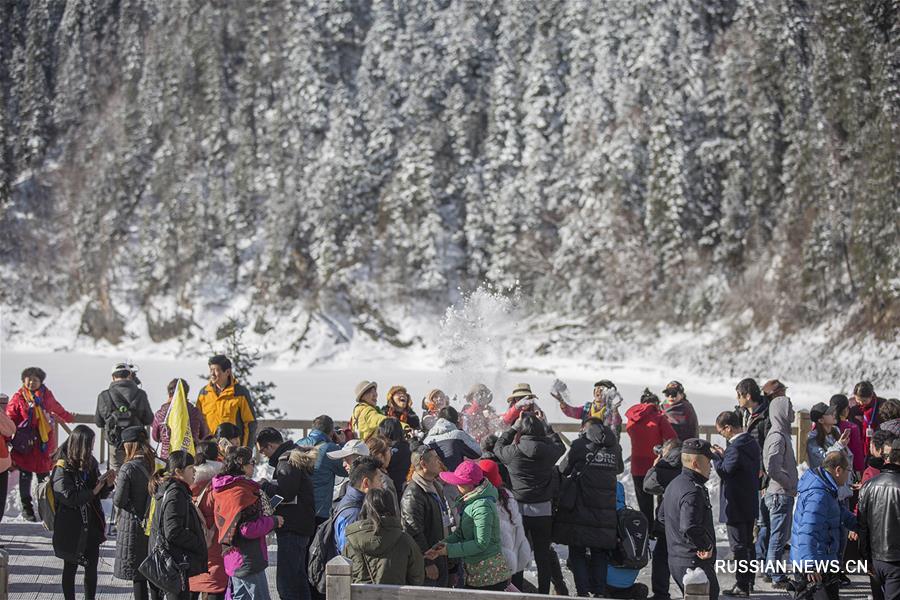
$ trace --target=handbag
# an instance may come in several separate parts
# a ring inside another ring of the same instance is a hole
[[[178,593],[186,589],[187,579],[186,574],[188,565],[185,561],[179,562],[174,558],[161,531],[157,538],[157,542],[145,560],[140,564],[138,571],[149,581],[159,588],[167,592]],[[168,491],[159,506],[155,518],[157,531],[160,531],[161,523],[161,517]],[[189,526],[186,518],[185,529]]]
[[[27,418],[18,425],[15,433],[11,441],[12,451],[19,454],[27,454],[31,452],[37,442],[37,433],[34,429],[31,418]]]

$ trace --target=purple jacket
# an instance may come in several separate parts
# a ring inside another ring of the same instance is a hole
[[[223,560],[226,574],[230,577],[244,578],[264,570],[268,565],[268,556],[266,540],[266,535],[274,529],[276,524],[274,517],[263,515],[261,503],[245,508],[242,514],[242,520],[235,535],[231,546],[223,545]],[[237,477],[229,475],[219,475],[213,478],[212,484],[214,492],[226,487],[234,482]]]
[[[167,460],[169,453],[169,429],[165,422],[166,418],[171,402],[165,402],[155,414],[151,427],[151,434],[154,441],[160,442],[159,457],[163,460]],[[192,434],[195,445],[210,434],[205,420],[199,410],[190,402],[187,403]]]

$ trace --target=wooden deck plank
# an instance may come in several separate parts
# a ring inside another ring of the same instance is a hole
[[[61,585],[63,562],[54,556],[52,547],[51,534],[38,524],[28,523],[1,523],[0,528],[0,544],[9,553],[10,563],[9,600],[63,600]],[[115,548],[115,539],[110,539],[101,548],[98,578],[97,598],[105,600],[125,600],[133,598],[131,582],[118,579],[113,576]],[[274,567],[270,567],[267,572],[272,597],[277,598]],[[76,595],[83,598],[83,575],[81,570],[76,578]],[[272,559],[276,557],[272,548]]]
[[[64,600],[60,584],[64,562],[54,557],[50,533],[45,531],[38,523],[0,523],[0,543],[10,555],[10,600]],[[113,574],[115,539],[106,541],[101,548],[101,559],[98,571],[98,600],[125,600],[133,597],[131,583],[115,578]],[[852,587],[841,589],[841,599],[846,600],[867,600],[870,591],[867,578],[854,576]],[[752,597],[768,600],[787,600],[789,595],[760,582]],[[277,557],[274,547],[270,547],[270,565],[267,574],[272,599],[278,598],[275,586],[275,564]],[[641,571],[639,581],[650,586],[650,570],[649,565]],[[722,589],[729,587],[734,583],[733,576],[723,576],[719,577]],[[82,576],[80,572],[76,580],[76,594],[83,598]],[[571,594],[576,590],[569,571],[565,571]],[[721,557],[731,554],[727,548],[720,546],[719,551]],[[678,589],[672,584],[671,589],[673,598],[679,598]]]

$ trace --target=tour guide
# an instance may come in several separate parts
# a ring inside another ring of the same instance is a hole
[[[683,578],[689,568],[700,568],[705,572],[709,582],[709,598],[718,599],[719,586],[714,569],[716,555],[715,536],[712,511],[709,495],[705,485],[709,477],[713,455],[710,443],[699,438],[689,438],[682,444],[682,472],[666,488],[659,517],[665,527],[669,569],[674,579],[683,592]]]

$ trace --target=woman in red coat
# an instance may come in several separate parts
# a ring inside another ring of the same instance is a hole
[[[55,422],[58,419],[68,423],[73,421],[73,416],[58,403],[52,393],[44,384],[47,375],[41,368],[29,367],[22,372],[22,387],[14,394],[6,408],[6,414],[18,428],[28,419],[31,432],[17,432],[17,437],[21,443],[14,442],[11,457],[14,466],[19,469],[19,490],[24,518],[29,521],[36,521],[31,493],[33,474],[37,474],[38,481],[42,481],[48,476],[52,466],[52,456],[56,448]]]
[[[189,577],[189,588],[192,593],[207,593],[207,600],[224,600],[229,578],[225,571],[222,546],[218,541],[218,529],[215,522],[214,503],[211,480],[222,471],[223,465],[218,459],[218,447],[215,441],[205,440],[197,444],[195,462],[195,478],[191,488],[195,504],[206,529],[208,554],[207,563],[207,572]]]
[[[626,430],[631,440],[631,469],[637,501],[640,509],[652,524],[654,517],[653,496],[643,491],[644,477],[652,465],[656,457],[654,448],[661,445],[667,440],[677,438],[677,434],[665,414],[659,407],[659,398],[646,388],[641,397],[640,404],[630,407],[626,412],[627,423]]]

